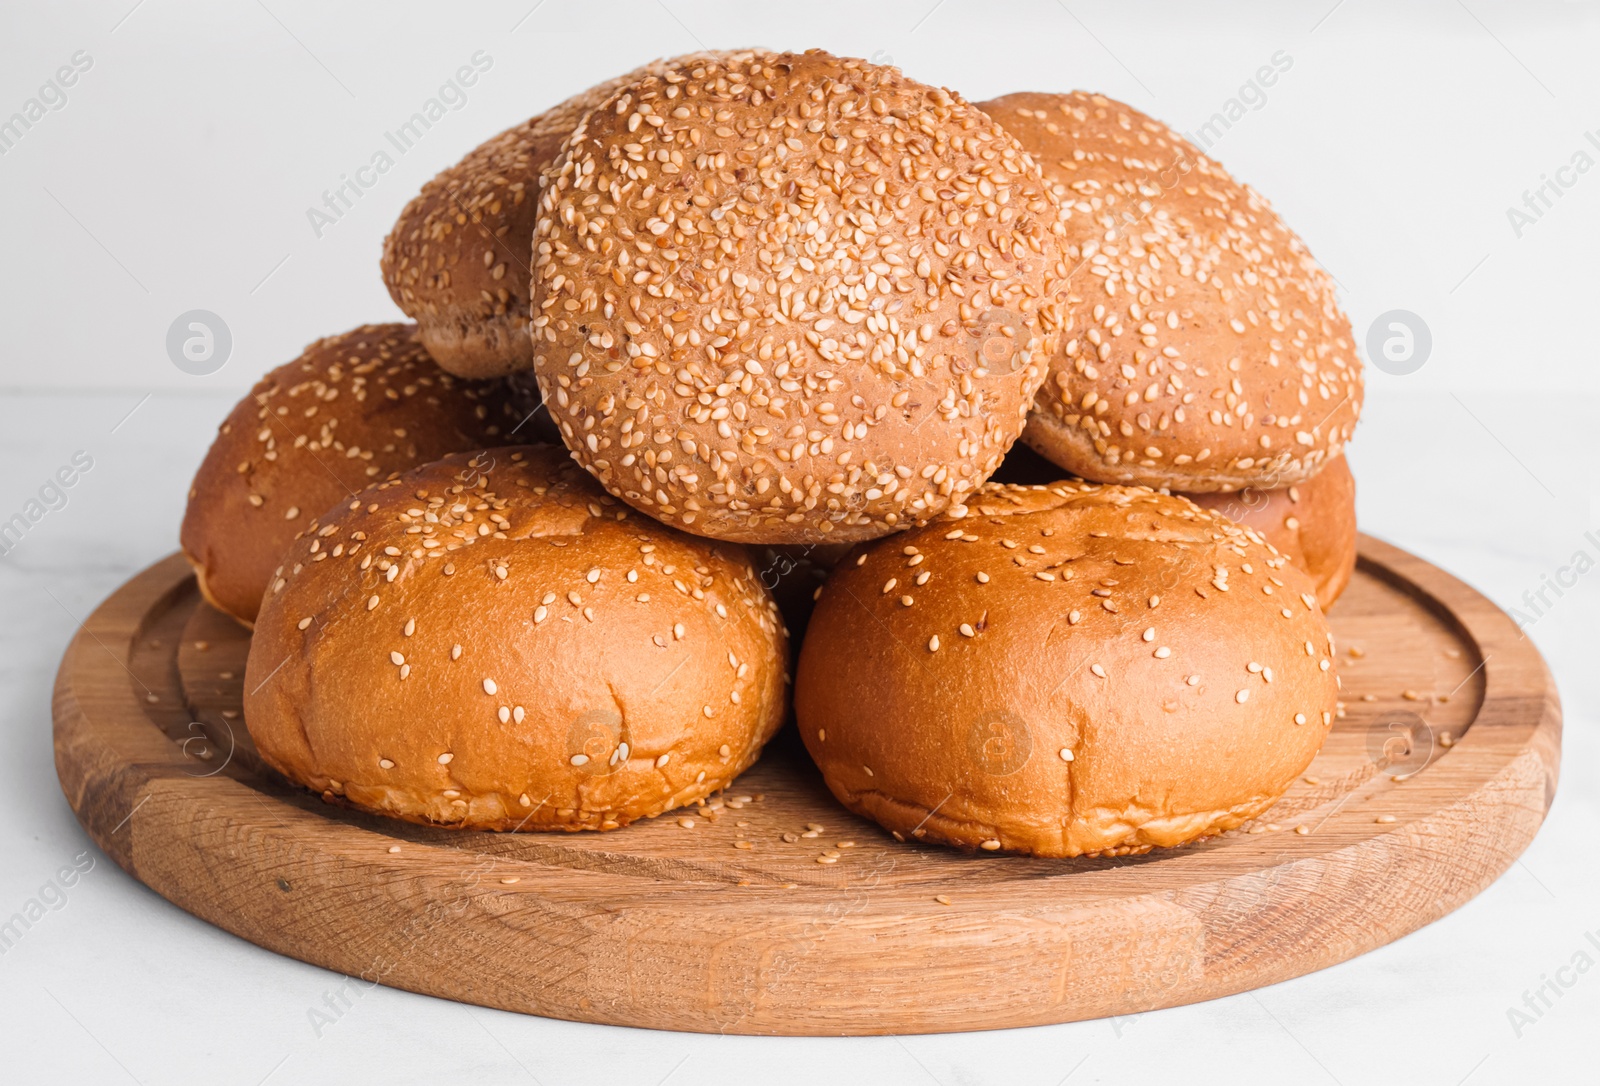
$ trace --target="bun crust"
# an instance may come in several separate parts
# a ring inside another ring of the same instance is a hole
[[[318,515],[376,481],[444,455],[503,443],[520,421],[519,400],[500,382],[467,382],[440,370],[422,347],[412,324],[366,325],[310,344],[298,358],[267,373],[225,419],[192,483],[180,536],[182,549],[196,571],[200,589],[211,605],[249,626],[254,620],[264,592],[290,541]]]
[[[1066,332],[1023,439],[1042,454],[1081,478],[1197,492],[1304,482],[1337,456],[1358,421],[1363,396],[1361,366],[1347,317],[1337,305],[1331,280],[1263,198],[1162,123],[1103,95],[1015,93],[980,105],[1037,157],[1060,202],[1073,268]]]
[[[422,341],[443,368],[466,377],[488,377],[526,369],[533,364],[529,333],[529,261],[536,213],[539,176],[556,158],[562,143],[590,110],[604,101],[616,88],[672,62],[658,61],[599,84],[492,138],[425,184],[400,215],[386,240],[380,269],[392,300],[419,324]]]
[[[1253,488],[1229,494],[1188,494],[1198,505],[1218,512],[1255,531],[1294,564],[1312,577],[1321,609],[1328,612],[1347,586],[1356,562],[1358,536],[1355,507],[1355,481],[1342,453],[1306,482],[1264,490]]]
[[[742,547],[708,543],[637,516],[600,490],[557,447],[523,446],[450,456],[374,487],[331,513],[294,546],[260,613],[246,671],[245,722],[264,759],[280,773],[334,801],[392,817],[459,828],[502,830],[609,829],[671,809],[724,786],[755,760],[784,717],[788,647],[773,603]]]
[[[1270,806],[1312,759],[1325,737],[1337,704],[1331,638],[1308,577],[1246,531],[1182,498],[1139,488],[1060,483],[1047,487],[989,486],[970,500],[967,518],[940,521],[858,550],[840,564],[817,602],[796,676],[795,709],[803,740],[839,801],[905,838],[1054,857],[1137,852],[1176,845],[1238,826]]]
[[[911,81],[894,69],[813,51],[804,54],[760,52],[679,64],[622,87],[575,130],[545,178],[534,248],[534,368],[567,445],[608,490],[647,514],[695,533],[753,543],[849,542],[883,535],[954,509],[985,480],[1017,435],[1057,339],[1062,258],[1056,209],[1034,162],[992,121],[951,92]]]
[[[1356,563],[1358,536],[1355,505],[1355,482],[1342,453],[1306,482],[1267,489],[1253,487],[1231,493],[1185,494],[1181,495],[1254,531],[1313,579],[1319,603],[1326,613],[1346,587]],[[1063,480],[1063,470],[1021,443],[1013,448],[990,482],[1030,485],[1050,484]]]

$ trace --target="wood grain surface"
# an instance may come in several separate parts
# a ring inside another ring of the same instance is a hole
[[[789,729],[730,790],[706,804],[607,834],[468,834],[389,821],[328,805],[262,770],[238,714],[249,633],[201,603],[186,563],[175,555],[137,575],[89,617],[62,660],[54,698],[56,764],[64,792],[90,836],[125,870],[185,910],[266,948],[367,981],[487,1006],[588,1022],[724,1033],[848,1035],[975,1030],[1120,1015],[1232,994],[1323,968],[1381,946],[1457,908],[1504,872],[1533,838],[1555,794],[1560,746],[1560,706],[1542,658],[1511,621],[1480,594],[1414,556],[1364,536],[1357,575],[1332,614],[1346,707],[1312,768],[1261,821],[1190,847],[1125,859],[1046,860],[961,853],[897,842],[835,804]]]

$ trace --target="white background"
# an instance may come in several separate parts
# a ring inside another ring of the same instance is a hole
[[[541,3],[330,5],[307,0],[111,1],[49,6],[8,1],[0,9],[0,122],[80,49],[94,60],[59,108],[0,158],[0,521],[79,449],[96,465],[0,565],[0,789],[9,810],[0,832],[0,916],[8,916],[88,844],[54,782],[49,731],[50,678],[78,619],[130,574],[173,550],[187,483],[223,413],[257,376],[318,336],[397,316],[376,273],[383,234],[416,187],[483,138],[595,82],[664,53],[755,44],[873,56],[978,100],[1015,90],[1098,89],[1192,133],[1280,49],[1293,65],[1210,151],[1267,195],[1337,279],[1359,338],[1380,312],[1410,309],[1431,327],[1434,351],[1422,370],[1401,378],[1368,369],[1368,408],[1352,452],[1364,529],[1431,558],[1511,608],[1572,558],[1596,524],[1596,309],[1600,307],[1600,167],[1584,175],[1518,238],[1506,211],[1600,135],[1600,6],[1577,2],[1317,0],[1311,4],[869,3]],[[181,913],[103,859],[0,963],[0,1061],[6,1079],[248,1084],[346,1077],[395,1083],[493,1074],[497,1081],[673,1081],[1028,1083],[1147,1081],[1493,1083],[1594,1075],[1600,967],[1517,1037],[1506,1012],[1600,931],[1597,590],[1590,575],[1527,629],[1557,674],[1567,714],[1562,784],[1545,829],[1518,866],[1461,911],[1398,943],[1336,968],[1252,994],[1117,1022],[907,1039],[767,1040],[664,1034],[536,1020],[378,988],[318,1039],[306,1015],[341,978],[255,948]],[[494,61],[469,94],[319,239],[305,215],[479,49]],[[219,313],[235,342],[229,364],[208,378],[180,373],[164,350],[168,324],[191,308]]]

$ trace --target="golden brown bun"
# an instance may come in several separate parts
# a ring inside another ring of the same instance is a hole
[[[1212,509],[1259,533],[1292,563],[1312,576],[1319,604],[1326,613],[1346,587],[1356,562],[1357,546],[1354,481],[1342,452],[1307,482],[1266,489],[1253,487],[1232,493],[1182,494],[1205,508]],[[1029,485],[1050,484],[1064,479],[1065,471],[1020,442],[1007,455],[990,482]]]
[[[1357,528],[1355,508],[1355,482],[1342,453],[1306,482],[1264,490],[1253,488],[1228,494],[1186,494],[1199,505],[1224,514],[1245,527],[1255,530],[1295,565],[1310,574],[1316,586],[1316,595],[1324,612],[1329,610],[1348,584],[1357,557]]]
[[[424,185],[402,212],[386,239],[380,268],[391,297],[404,312],[418,322],[423,342],[444,369],[468,377],[488,377],[528,368],[533,362],[528,330],[529,308],[528,273],[540,173],[554,161],[561,145],[582,118],[620,86],[648,72],[663,70],[670,61],[657,61],[582,92],[488,140]]]
[[[499,381],[467,382],[440,370],[419,343],[413,324],[366,325],[310,344],[298,358],[267,373],[227,417],[193,480],[179,539],[205,597],[215,607],[247,625],[253,623],[262,595],[289,542],[319,514],[374,482],[446,454],[503,443],[524,416],[524,404]]]
[[[493,830],[608,829],[660,813],[724,786],[754,761],[783,718],[788,647],[774,606],[742,547],[708,543],[638,516],[604,493],[556,446],[521,446],[454,455],[369,489],[294,544],[258,618],[246,672],[245,722],[265,761],[287,777],[337,802],[417,822]]]
[[[1016,437],[1055,341],[1062,267],[1056,210],[1034,163],[1000,127],[951,92],[910,81],[894,69],[813,51],[802,54],[761,52],[681,65],[624,86],[583,121],[545,177],[534,249],[535,371],[569,448],[611,492],[656,518],[702,535],[765,544],[856,541],[904,528],[960,504],[989,474]]]
[[[1047,488],[990,485],[970,500],[968,517],[934,523],[858,550],[841,563],[821,594],[799,659],[794,706],[803,740],[839,801],[904,838],[1057,857],[1141,851],[1180,844],[1237,826],[1268,808],[1317,753],[1334,715],[1337,690],[1330,635],[1307,576],[1242,529],[1182,498],[1139,488],[1062,482]]]
[[[1303,482],[1336,456],[1356,425],[1363,399],[1362,369],[1347,317],[1337,305],[1331,281],[1264,199],[1162,123],[1103,95],[1015,93],[980,105],[1038,158],[1061,203],[1073,268],[1066,331],[1024,436],[1030,445],[1067,470],[1086,479],[1206,492]]]

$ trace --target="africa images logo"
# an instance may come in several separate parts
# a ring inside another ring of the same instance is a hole
[[[35,95],[25,100],[21,108],[0,122],[0,156],[9,153],[22,138],[52,112],[58,112],[68,104],[67,88],[74,87],[81,75],[93,68],[94,58],[84,50],[78,50],[69,57],[69,63],[62,66],[40,86]]]
[[[404,157],[447,113],[458,111],[466,106],[468,99],[466,88],[474,86],[481,75],[493,68],[494,58],[483,50],[478,50],[424,102],[421,108],[390,131],[383,134],[387,147],[381,147],[371,154],[368,162],[354,169],[351,174],[342,174],[339,185],[322,193],[322,205],[306,207],[305,215],[315,237],[319,239],[354,207],[356,202],[396,165],[398,157]]]

